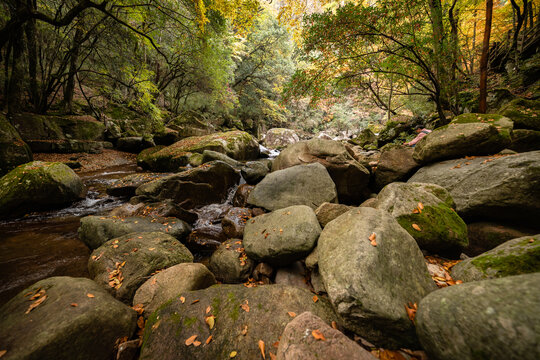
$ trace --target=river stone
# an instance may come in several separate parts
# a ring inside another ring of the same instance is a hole
[[[221,132],[208,135],[188,137],[177,142],[167,147],[161,147],[155,151],[148,150],[144,154],[140,153],[137,159],[139,165],[154,171],[175,171],[181,166],[188,165],[190,156],[194,153],[202,154],[206,150],[210,150],[222,153],[236,160],[248,160],[257,158],[259,153],[259,146],[256,140],[248,133],[241,131],[230,131],[228,132]]]
[[[377,148],[377,137],[370,128],[365,128],[354,138],[349,140],[349,143],[368,149]]]
[[[466,156],[477,155],[485,155],[494,154],[506,148],[511,142],[511,133],[513,125],[511,120],[501,115],[491,114],[475,114],[469,113],[457,116],[451,123],[436,129],[425,137],[416,146],[413,155],[414,160],[420,163],[424,164],[447,159],[454,159]]]
[[[468,244],[467,231],[467,225],[453,209],[455,205],[447,190],[435,184],[411,183],[401,183],[395,182],[384,187],[377,197],[377,208],[389,212],[397,221],[416,241],[421,249],[431,251],[429,252],[452,257],[457,257]],[[419,229],[413,227],[418,225]]]
[[[511,240],[504,243],[491,250],[473,258],[469,258],[452,267],[452,277],[457,280],[461,280],[466,282],[489,279],[535,272],[540,272],[540,235],[522,237]]]
[[[315,211],[315,213],[320,224],[323,228],[331,221],[346,212],[353,208],[347,205],[331,203],[325,202],[318,207]]]
[[[131,174],[124,177],[113,182],[107,187],[106,191],[108,195],[120,197],[129,197],[134,196],[137,188],[142,185],[149,182],[166,176],[165,174],[159,173],[138,173],[134,174]]]
[[[468,231],[469,245],[464,251],[465,254],[469,256],[477,256],[498,246],[510,240],[521,237],[534,235],[536,231],[533,229],[513,226],[505,224],[486,222],[476,222],[474,223],[467,224]]]
[[[151,314],[158,308],[170,299],[184,292],[194,290],[204,289],[217,283],[213,274],[209,271],[207,267],[199,263],[182,263],[168,268],[152,276],[138,288],[134,295],[133,302],[134,306],[141,304],[144,309],[144,314],[147,318]]]
[[[212,255],[209,262],[209,268],[210,270],[218,280],[224,283],[240,283],[248,280],[255,265],[255,262],[246,255],[241,239],[229,239],[220,245],[216,251]]]
[[[417,333],[423,347],[431,358],[444,360],[503,359],[538,359],[540,355],[540,286],[540,273],[534,273],[489,280],[479,281],[443,288],[430,294],[420,302],[416,316]]]
[[[116,143],[117,150],[133,153],[138,153],[147,148],[156,146],[153,140],[149,140],[144,137],[140,136],[136,136],[132,137],[123,137],[118,139]]]
[[[142,217],[138,216],[121,218],[98,216],[87,216],[80,219],[81,224],[78,230],[79,239],[85,243],[91,249],[95,249],[111,239],[134,232],[154,232],[158,231],[166,233],[174,237],[180,241],[184,241],[191,231],[191,227],[183,221],[176,218],[156,218]]]
[[[337,191],[340,202],[349,203],[358,203],[365,199],[367,192],[367,188],[370,178],[370,173],[367,169],[354,159],[352,150],[347,147],[340,142],[331,140],[314,139],[303,141],[290,145],[279,154],[272,164],[272,171],[282,170],[297,165],[312,163],[319,163],[325,167],[336,186]]]
[[[375,172],[375,187],[379,190],[388,184],[397,181],[406,181],[419,166],[419,165],[412,157],[414,150],[414,148],[407,146],[395,144],[386,144],[381,150],[381,152]]]
[[[524,152],[531,151],[540,150],[540,130],[514,129],[512,133],[512,143],[507,147],[511,150],[518,152]]]
[[[21,139],[21,137],[17,131],[4,116],[0,114],[0,177],[19,165],[33,161],[33,156],[29,146]]]
[[[136,312],[115,299],[92,280],[84,278],[60,277],[52,277],[40,281],[25,289],[0,308],[0,336],[2,340],[1,350],[7,350],[2,359],[86,359],[112,359],[115,352],[115,344],[118,339],[131,336],[136,329]],[[45,291],[46,299],[27,314],[29,307],[39,299],[43,299],[44,295],[34,300],[29,299],[41,290]]]
[[[208,150],[204,150],[202,154],[202,163],[205,163],[217,160],[223,161],[231,166],[236,167],[241,167],[242,163],[238,161],[233,159],[225,154],[216,151]]]
[[[261,215],[254,218],[247,222],[244,232],[244,244],[245,250],[248,256],[253,259],[260,262],[267,262],[273,265],[281,266],[286,265],[303,258],[308,255],[315,246],[318,238],[321,232],[321,228],[313,210],[307,206],[303,205],[298,205],[277,210],[271,213]]]
[[[318,163],[306,165],[298,165],[282,170],[275,171],[267,175],[251,192],[248,198],[248,203],[252,205],[262,207],[272,211],[294,205],[307,205],[314,209],[326,202],[336,202],[337,198],[336,187],[324,166]]]
[[[221,222],[224,234],[229,238],[242,238],[243,236],[245,225],[248,219],[252,217],[252,212],[249,208],[233,207],[226,212]]]
[[[266,147],[279,150],[284,148],[290,144],[296,143],[300,141],[299,137],[295,131],[291,129],[281,128],[272,128],[267,131],[264,137],[263,142]]]
[[[474,218],[493,219],[499,219],[505,221],[517,220],[533,224],[537,223],[540,210],[540,150],[516,155],[454,160],[437,163],[420,169],[409,181],[437,184],[447,189],[456,203],[456,210],[461,217],[469,220]]]
[[[276,274],[274,281],[277,284],[292,286],[303,288],[310,290],[311,288],[308,283],[306,269],[301,261],[296,261],[290,265],[283,267],[278,268]]]
[[[310,312],[304,312],[293,319],[285,328],[280,340],[277,352],[277,360],[301,360],[324,359],[371,360],[377,359],[373,355],[339,331],[331,327],[318,317]],[[326,340],[320,341],[310,334],[315,330],[320,331]]]
[[[57,162],[47,162],[35,161],[18,166],[0,179],[0,218],[19,216],[32,211],[51,209],[67,205],[84,197],[85,189],[81,179],[74,171],[64,164]]]
[[[308,310],[329,323],[335,319],[330,304],[322,297],[314,302],[312,293],[306,290],[278,285],[265,285],[248,288],[242,285],[216,285],[207,289],[182,293],[184,301],[176,297],[155,312],[149,319],[146,325],[140,359],[197,359],[202,360],[229,359],[232,352],[236,351],[238,359],[258,359],[262,356],[257,342],[262,339],[266,346],[265,357],[270,359],[269,351],[274,351],[272,346],[279,338],[291,318],[288,312],[300,314]],[[201,346],[186,346],[185,341],[193,335],[197,335],[196,340],[202,342]],[[206,316],[215,316],[215,325],[211,330],[205,320]],[[211,342],[207,345],[203,344],[212,335]],[[247,330],[244,336],[241,332]],[[211,310],[206,313],[208,306]]]
[[[247,200],[251,191],[252,191],[254,187],[255,186],[246,184],[242,184],[240,185],[239,185],[235,192],[234,197],[233,195],[232,205],[236,207],[245,207],[248,205]]]
[[[242,176],[248,184],[254,185],[261,181],[268,173],[269,171],[268,165],[261,161],[252,161],[246,163],[244,167],[242,167],[241,172]]]
[[[143,196],[154,197],[161,200],[168,199],[174,200],[178,205],[187,210],[197,207],[214,203],[220,203],[227,198],[230,188],[238,183],[240,176],[231,166],[221,161],[213,161],[191,169],[166,177],[149,182],[137,188],[136,193],[139,196]]]
[[[124,204],[114,209],[110,212],[109,216],[114,217],[122,217],[141,216],[155,218],[176,218],[184,221],[189,224],[193,224],[198,218],[198,216],[195,212],[183,209],[170,199],[155,202],[151,200],[147,202],[137,202],[133,204],[129,203]],[[130,201],[137,199],[137,197],[132,197]]]
[[[398,223],[392,216],[385,211],[366,207],[351,210],[332,221],[322,231],[317,247],[319,271],[331,301],[345,327],[377,345],[388,347],[416,347],[417,343],[413,324],[408,317],[405,308],[405,304],[418,302],[436,287],[427,270],[422,253],[414,239]],[[369,237],[375,234],[377,246],[371,245]]]
[[[126,303],[130,303],[138,287],[142,285],[153,272],[181,263],[193,262],[193,256],[190,251],[175,238],[162,232],[137,232],[112,239],[93,251],[88,263],[89,274],[96,282],[120,300]],[[116,270],[120,270],[120,275],[114,276]],[[123,280],[115,283],[115,279]]]
[[[527,129],[540,130],[540,99],[531,100],[533,99],[516,98],[500,110],[501,114],[508,117],[515,123],[515,127]]]

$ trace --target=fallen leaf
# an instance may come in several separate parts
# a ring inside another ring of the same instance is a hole
[[[45,295],[45,290],[44,290],[40,288],[39,288],[37,292],[32,296],[31,296],[29,300],[34,300],[44,295]]]
[[[87,293],[87,297],[90,298],[95,298],[95,296],[93,294],[89,293]]]
[[[0,357],[4,356],[7,352],[7,350],[0,350]]]
[[[232,351],[229,356],[229,358],[233,358],[236,357],[237,353],[237,351]]]
[[[265,352],[265,344],[263,340],[259,340],[258,343],[259,348],[261,352],[263,359],[266,359]]]
[[[213,328],[215,324],[215,316],[211,315],[213,316],[209,316],[205,318],[205,322],[206,322],[210,329],[214,329]]]
[[[315,294],[312,299],[314,303],[315,302],[316,303],[319,299],[318,298]]]
[[[372,233],[369,237],[370,242],[372,246],[376,247],[377,245],[376,238],[376,234],[374,233]]]
[[[205,344],[208,345],[212,340],[213,336],[211,335],[206,339]]]
[[[416,224],[412,224],[412,226],[415,230],[420,231],[422,231],[420,227]]]
[[[400,352],[396,351],[388,350],[384,349],[380,349],[379,354],[379,359],[382,360],[406,360],[406,359]]]
[[[185,303],[185,297],[181,296],[180,299],[181,303]]]
[[[331,324],[331,326],[332,328],[337,330],[338,329],[336,321],[332,321]]]
[[[241,304],[241,307],[244,311],[249,312],[250,310],[250,308],[248,304],[248,300],[245,300],[245,303]]]
[[[194,341],[193,344],[196,348],[197,347],[201,345],[201,342],[199,341]]]
[[[211,310],[211,306],[209,306],[206,308],[206,312],[204,313],[208,314]]]
[[[412,213],[415,214],[417,214],[421,212],[416,208],[414,209],[413,209]]]
[[[274,347],[277,348],[279,347],[279,341],[277,341],[271,345]]]
[[[192,335],[192,336],[187,339],[186,338],[185,345],[188,346],[192,345],[195,340],[196,339],[198,335]]]
[[[248,326],[246,325],[245,325],[241,332],[241,335],[245,336],[246,335],[247,335],[248,330]]]
[[[75,307],[79,306],[78,305],[77,303],[71,303],[70,306]]]
[[[43,295],[43,296],[39,298],[29,306],[29,307],[25,313],[26,314],[30,313],[30,312],[42,303],[47,299],[47,295]]]
[[[292,312],[288,312],[288,315],[293,318],[296,317],[296,313]]]
[[[276,355],[271,352],[269,352],[270,359],[272,360],[276,360]]]
[[[156,330],[159,326],[161,322],[161,319],[159,320],[153,325],[152,326],[151,328],[152,330]]]
[[[423,204],[420,202],[418,204],[418,208],[419,210],[423,210],[424,208]]]
[[[317,340],[327,341],[326,340],[326,339],[320,330],[317,329],[312,331],[312,336]]]
[[[155,285],[157,282],[157,278],[154,277],[151,282],[151,285]]]
[[[461,284],[464,282],[461,280],[456,280],[455,282],[457,286],[457,284]]]
[[[191,303],[191,305],[199,302],[201,300],[197,299],[195,300]]]
[[[144,310],[143,304],[137,304],[132,307],[133,311],[134,309],[138,314],[139,315],[143,315],[141,314],[145,311]]]
[[[417,309],[417,303],[412,304],[410,301],[409,304],[405,306],[406,311],[409,318],[413,323],[414,321]]]

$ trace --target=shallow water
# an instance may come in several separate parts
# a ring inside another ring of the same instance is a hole
[[[22,218],[0,222],[0,306],[6,302],[20,291],[39,280],[53,276],[63,276],[88,277],[87,264],[90,252],[87,246],[78,239],[77,230],[79,226],[79,219],[84,216],[106,212],[122,204],[126,200],[108,196],[105,191],[107,186],[114,180],[135,172],[136,164],[131,164],[102,169],[98,171],[90,172],[80,175],[88,190],[86,198],[63,209],[29,214]]]

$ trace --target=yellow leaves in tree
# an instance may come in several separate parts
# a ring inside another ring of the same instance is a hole
[[[320,330],[317,329],[312,331],[312,336],[317,340],[326,341],[326,339]]]
[[[265,344],[263,340],[259,340],[258,342],[258,346],[262,355],[263,359],[266,359],[265,352]]]

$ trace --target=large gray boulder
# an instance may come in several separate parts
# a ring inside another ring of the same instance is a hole
[[[96,282],[118,299],[126,303],[131,303],[136,290],[156,271],[182,263],[193,262],[193,256],[190,251],[175,238],[162,232],[142,232],[128,234],[109,241],[93,251],[88,263],[89,274]]]
[[[216,251],[212,255],[209,262],[209,269],[215,276],[219,280],[224,283],[238,283],[247,281],[253,270],[255,263],[252,259],[248,258],[243,246],[242,240],[238,239],[229,239],[220,245]]]
[[[323,228],[331,221],[346,212],[352,209],[352,207],[347,205],[331,203],[326,202],[320,205],[315,211],[315,213],[320,224]]]
[[[455,205],[448,191],[440,186],[434,184],[414,183],[401,183],[395,182],[384,187],[377,197],[377,208],[389,212],[398,222],[416,241],[421,249],[442,255],[451,256],[458,256],[468,244],[467,231],[467,225],[453,209]]]
[[[21,215],[33,211],[56,208],[67,205],[75,201],[83,198],[85,193],[85,188],[80,178],[74,171],[64,164],[56,162],[47,162],[35,161],[18,166],[0,179],[0,218],[13,217]]]
[[[246,163],[244,167],[242,167],[241,172],[242,176],[248,184],[252,184],[254,185],[261,181],[268,173],[270,169],[266,163],[262,161],[251,161]]]
[[[277,360],[303,360],[322,359],[372,360],[376,359],[373,355],[339,331],[331,327],[318,317],[310,312],[304,312],[293,319],[285,328],[280,340],[277,352]],[[313,331],[318,331],[324,338],[324,340],[317,338],[313,335]]]
[[[388,144],[381,148],[380,156],[374,173],[375,177],[375,187],[379,190],[388,184],[397,181],[405,181],[420,166],[413,158],[414,149],[408,146],[395,144]]]
[[[303,258],[308,255],[315,246],[318,237],[321,232],[321,228],[314,212],[310,207],[302,205],[285,208],[266,214],[255,217],[247,222],[244,232],[244,244],[245,250],[248,256],[253,259],[260,262],[266,262],[275,265],[286,265]]]
[[[166,176],[165,174],[161,173],[134,173],[126,176],[120,179],[116,180],[109,185],[106,190],[107,194],[112,196],[125,197],[129,197],[134,196],[137,188],[142,185],[149,182]]]
[[[270,359],[269,351],[274,351],[272,345],[276,342],[291,319],[289,312],[300,314],[308,310],[328,323],[335,319],[330,303],[321,297],[314,302],[312,293],[306,290],[278,285],[265,285],[248,288],[242,285],[216,285],[207,289],[182,293],[182,298],[176,297],[156,311],[149,319],[145,328],[144,342],[141,351],[141,360],[150,359],[198,359],[202,360],[229,359],[234,350],[237,359],[260,359],[262,354],[258,344],[262,340],[265,345],[265,357]],[[195,335],[201,344],[186,346],[186,340]],[[213,326],[208,325],[213,321]]]
[[[525,359],[534,360],[540,358],[540,286],[540,272],[497,279],[474,282],[444,288],[431,293],[420,302],[416,316],[416,323],[418,336],[425,350],[431,358],[445,360],[464,359]]]
[[[118,339],[131,336],[136,329],[136,312],[115,299],[93,281],[85,278],[51,277],[38,282],[21,292],[0,308],[0,336],[2,340],[1,350],[7,350],[2,359],[68,359],[112,359],[115,352],[115,344]]]
[[[248,203],[252,205],[265,208],[272,211],[294,205],[307,205],[314,209],[325,202],[336,202],[337,198],[336,186],[329,175],[325,167],[318,163],[306,165],[299,165],[269,173],[250,193],[248,199]]]
[[[33,161],[33,156],[29,146],[21,139],[21,137],[17,131],[2,114],[0,117],[0,177],[19,165]]]
[[[495,154],[507,147],[511,142],[511,133],[513,124],[511,120],[501,115],[491,114],[479,114],[470,113],[457,116],[451,123],[436,129],[425,137],[416,145],[413,155],[414,160],[420,163],[424,164],[447,159],[454,159],[474,155],[484,155]]]
[[[540,235],[517,238],[506,242],[487,252],[473,258],[469,258],[452,267],[452,275],[454,279],[461,280],[466,282],[496,278],[535,272],[540,272]]]
[[[152,276],[141,285],[136,291],[133,300],[133,306],[140,305],[144,308],[144,314],[147,318],[151,314],[158,308],[170,299],[184,292],[194,290],[204,289],[217,283],[213,274],[209,271],[207,267],[199,263],[191,263],[187,262],[172,266]]]
[[[423,256],[416,242],[397,222],[391,215],[384,211],[371,208],[364,207],[351,210],[332,221],[324,228],[318,241],[317,251],[319,271],[331,301],[346,328],[356,333],[377,345],[388,347],[413,347],[417,345],[413,324],[408,317],[405,308],[409,302],[416,303],[435,288],[425,265]]]
[[[214,203],[219,203],[226,199],[230,188],[238,183],[240,179],[240,175],[229,165],[221,161],[213,161],[191,169],[166,177],[152,181],[141,186],[136,190],[136,194],[140,196],[154,197],[161,200],[170,199],[174,200],[178,205],[187,210],[197,207]]]
[[[353,151],[338,141],[319,139],[315,138],[307,141],[303,141],[290,145],[279,154],[272,164],[272,171],[282,170],[297,165],[313,163],[320,163],[326,168],[330,176],[336,185],[338,196],[341,202],[348,203],[359,203],[367,197],[368,191],[367,187],[371,176],[368,170],[353,158]]]
[[[117,217],[95,216],[87,216],[80,219],[81,224],[78,230],[79,239],[85,243],[91,249],[96,249],[111,239],[135,232],[154,232],[159,231],[175,237],[178,241],[184,241],[191,231],[191,227],[183,221],[176,218],[154,218],[137,216],[121,218]]]
[[[461,217],[469,218],[499,219],[505,221],[517,220],[536,224],[540,210],[540,151],[505,156],[453,160],[434,164],[422,168],[407,182],[420,182],[437,184],[448,190],[456,204],[456,210]]]
[[[294,130],[290,129],[282,128],[272,128],[267,131],[264,137],[263,142],[266,147],[273,149],[283,149],[288,145],[296,143],[300,141],[299,137]]]

